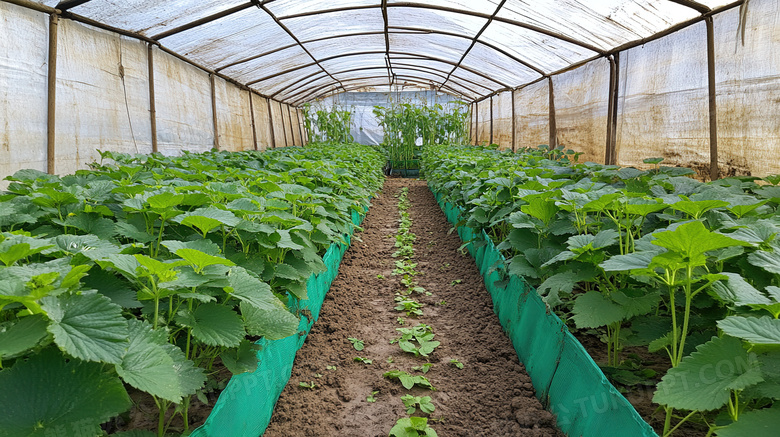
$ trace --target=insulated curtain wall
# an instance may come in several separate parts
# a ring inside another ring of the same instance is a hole
[[[491,142],[491,103],[490,99],[486,99],[477,103],[476,108],[478,121],[476,126],[477,130],[476,144],[481,145],[489,145]]]
[[[149,63],[149,47],[145,42],[59,17],[57,24],[54,165],[53,172],[61,175],[70,174],[99,158],[98,150],[127,153],[152,153],[154,134],[152,127]],[[49,46],[49,15],[5,2],[0,2],[0,131],[0,179],[26,168],[47,171],[47,93]],[[154,47],[151,51],[153,69],[154,101],[158,152],[174,156],[182,151],[203,152],[215,146],[214,114],[209,73]],[[254,150],[256,136],[258,149],[263,150],[273,146],[267,99],[216,76],[214,83],[218,143],[222,151]],[[298,110],[284,106],[284,110],[275,112],[273,125],[278,125],[276,146],[303,145]],[[279,108],[279,102],[271,101],[271,107]],[[8,185],[0,180],[0,189]]]

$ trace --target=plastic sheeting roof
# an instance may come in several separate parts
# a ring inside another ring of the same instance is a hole
[[[264,95],[295,105],[333,93],[356,90],[387,90],[403,85],[405,89],[437,89],[470,101],[500,90],[519,86],[664,31],[734,2],[726,0],[432,0],[415,2],[386,0],[46,0],[37,2],[63,10],[75,18],[82,17],[150,39],[196,63],[240,82]]]

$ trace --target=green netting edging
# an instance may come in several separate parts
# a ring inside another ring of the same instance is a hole
[[[328,271],[310,277],[307,284],[308,299],[299,301],[292,310],[311,310],[311,319],[301,315],[298,334],[279,340],[270,341],[263,339],[259,339],[258,367],[255,372],[233,376],[219,397],[206,422],[191,433],[190,437],[257,437],[264,433],[271,419],[275,404],[290,378],[295,355],[302,346],[314,322],[318,319],[325,296],[337,274],[341,260],[351,241],[350,235],[345,235],[346,244],[331,244],[323,258]],[[361,224],[365,215],[352,210],[352,221],[356,227]]]
[[[458,226],[458,233],[475,259],[494,304],[494,310],[531,378],[538,398],[548,410],[557,416],[557,424],[563,432],[570,436],[617,437],[657,437],[656,433],[639,415],[630,403],[616,390],[582,346],[557,316],[550,312],[538,293],[521,278],[506,273],[503,256],[484,232],[476,235],[468,226]],[[455,226],[459,221],[460,211],[452,205],[443,201],[441,193],[433,193],[449,221]]]

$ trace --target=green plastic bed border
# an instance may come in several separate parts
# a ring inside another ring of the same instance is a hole
[[[220,395],[205,423],[191,432],[190,437],[257,437],[264,433],[270,421],[277,400],[290,378],[294,360],[297,352],[302,346],[314,322],[318,319],[325,296],[337,274],[342,259],[351,241],[351,233],[345,236],[346,244],[332,244],[322,258],[328,269],[324,272],[310,277],[307,283],[308,299],[299,301],[291,309],[300,314],[301,309],[311,311],[311,318],[302,315],[297,334],[283,339],[271,341],[261,339],[257,342],[260,346],[258,353],[258,366],[256,372],[234,375]],[[365,205],[363,214],[352,211],[353,230],[362,223],[368,209]]]
[[[506,273],[503,255],[497,250],[490,239],[483,231],[478,235],[468,226],[459,226],[456,231],[474,258],[493,301],[494,309],[504,330],[512,341],[517,354],[530,376],[538,398],[546,409],[556,415],[559,428],[568,436],[599,437],[657,437],[656,433],[641,417],[629,402],[615,389],[583,347],[574,337],[557,315],[551,312],[533,287],[527,284],[524,279]],[[443,201],[441,194],[434,192],[436,199],[447,218],[454,226],[458,223],[461,211],[449,203]]]

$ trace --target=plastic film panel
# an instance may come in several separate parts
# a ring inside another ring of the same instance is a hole
[[[510,24],[494,20],[487,28],[484,33],[480,36],[480,40],[502,49],[508,53],[531,64],[547,73],[559,70],[569,65],[595,56],[597,53],[589,49]],[[486,47],[485,50],[493,50]]]
[[[252,56],[284,47],[296,43],[281,27],[280,28],[266,12],[252,7],[183,32],[178,33],[161,40],[162,44],[179,53],[186,53],[187,57],[199,63],[217,68]]]
[[[482,95],[489,94],[495,85],[493,81],[485,78],[477,74],[464,69],[458,69],[453,75],[458,81],[480,93]],[[454,69],[452,65],[439,61],[424,59],[408,59],[397,56],[391,57],[392,64],[416,65],[425,68],[431,68],[438,71],[442,71],[447,74]]]
[[[292,71],[291,72],[267,79],[256,85],[262,86],[267,95],[275,97],[276,93],[289,89],[295,89],[306,84],[306,83],[321,77],[330,78],[324,70],[319,65],[311,65],[311,66]]]
[[[281,73],[290,70],[300,70],[300,67],[314,63],[313,59],[298,45],[266,55],[222,70],[220,72],[231,77],[238,81],[245,83],[272,76],[277,76]]]
[[[306,1],[290,0],[272,1],[267,5],[268,9],[277,16],[281,17],[298,14],[314,12],[328,9],[337,8],[367,6],[376,4],[376,0],[312,0]]]
[[[301,129],[299,117],[299,112],[297,108],[290,107],[291,121],[291,128],[293,137],[294,145],[299,146],[303,145],[301,137]]]
[[[690,166],[709,174],[709,125],[706,30],[703,22],[663,38],[621,53],[620,60],[617,132],[617,164],[647,168],[641,161],[647,158],[664,157],[663,165],[677,165]]]
[[[493,97],[493,113],[494,117],[493,126],[493,141],[498,144],[502,150],[512,149],[512,126],[513,122],[512,117],[512,91],[499,93],[499,94]]]
[[[283,19],[283,24],[293,32],[300,41],[306,41],[318,38],[369,31],[384,31],[384,20],[379,7],[373,9],[351,10],[333,12],[295,18]]]
[[[550,134],[549,101],[549,80],[545,79],[517,90],[515,94],[515,122],[517,149],[528,147],[536,148],[540,145],[549,143]]]
[[[385,41],[383,35],[377,34],[375,35],[355,35],[345,36],[333,39],[329,39],[306,43],[305,46],[316,59],[321,59],[333,56],[342,52],[346,48],[357,48],[363,51],[385,51]]]
[[[150,153],[152,149],[151,142],[147,48],[144,43],[90,27],[68,20],[61,20],[58,27],[58,47],[55,172],[59,174],[72,174],[77,170],[86,168],[87,163],[99,158],[98,150],[108,150],[125,153]]]
[[[748,11],[744,44],[735,31],[738,27],[739,9],[732,9],[714,18],[717,93],[718,157],[721,176],[741,175],[766,176],[772,174],[780,174],[780,116],[780,53],[777,48],[780,44],[780,35],[778,31],[777,18],[780,14],[780,3],[776,0],[750,1]]]
[[[361,54],[358,48],[353,48],[352,50],[344,51],[343,56],[333,59],[321,60],[320,63],[327,71],[342,71],[356,68],[385,66],[384,54],[384,50],[375,53]]]
[[[138,32],[147,36],[153,36],[191,22],[223,11],[246,2],[242,0],[179,0],[175,1],[141,0],[126,1],[110,0],[88,2],[74,8],[70,11],[118,28]]]
[[[294,137],[292,132],[291,113],[289,106],[286,104],[282,104],[282,109],[281,111],[283,128],[287,146],[295,146]]]
[[[330,76],[322,75],[317,79],[310,82],[298,84],[303,88],[293,87],[287,91],[279,94],[278,98],[287,99],[299,100],[304,99],[310,94],[314,93],[316,90],[329,84],[334,84],[338,87],[338,83],[333,80]]]
[[[180,153],[182,149],[195,152],[210,150],[213,146],[213,119],[209,76],[205,72],[154,48],[154,68],[158,150],[166,155],[175,155]]]
[[[537,79],[542,76],[535,71],[505,55],[495,51],[483,45],[476,44],[466,56],[463,61],[461,69],[465,68],[469,68],[475,71],[485,72],[489,72],[489,76],[500,84],[493,85],[494,89],[505,87],[514,87]]]
[[[425,4],[445,7],[456,8],[460,10],[483,13],[493,13],[497,7],[498,2],[494,0],[426,0]],[[402,3],[404,0],[389,0],[387,5],[391,5],[395,3]]]
[[[588,2],[572,0],[544,0],[530,2],[526,0],[509,0],[498,14],[499,17],[525,22],[553,31],[600,48],[606,49],[649,36],[673,25],[695,17],[699,14],[693,9],[665,0],[603,0]]]
[[[557,134],[557,144],[584,153],[580,158],[580,162],[591,161],[603,164],[605,156],[609,87],[609,62],[601,58],[590,62],[577,69],[552,77]]]
[[[489,98],[477,103],[478,119],[478,123],[477,144],[483,145],[484,144],[490,144],[491,134],[491,104]]]
[[[427,34],[423,35],[411,34],[391,34],[389,38],[391,50],[397,52],[412,52],[419,55],[437,58],[456,63],[460,60],[463,54],[469,47],[471,42],[468,39],[438,34]]]
[[[0,16],[4,17],[0,23],[0,66],[0,97],[0,118],[2,125],[0,132],[0,189],[7,187],[8,182],[1,180],[21,169],[47,170],[47,98],[48,54],[48,15],[6,3],[0,1]]]
[[[267,101],[268,100],[252,92],[253,113],[257,140],[258,150],[265,150],[271,148],[271,136],[272,134]]]
[[[270,103],[270,113],[272,121],[273,131],[274,138],[276,147],[283,147],[288,145],[284,128],[281,107],[279,101],[272,100]]]
[[[487,21],[486,18],[472,16],[450,12],[422,8],[390,7],[388,10],[388,21],[390,26],[401,26],[422,28],[460,34],[472,38],[477,34]],[[490,14],[494,11],[496,7],[490,8]]]
[[[215,84],[217,109],[217,127],[220,149],[230,151],[254,150],[254,143],[252,131],[252,122],[249,103],[249,93],[217,77]]]

